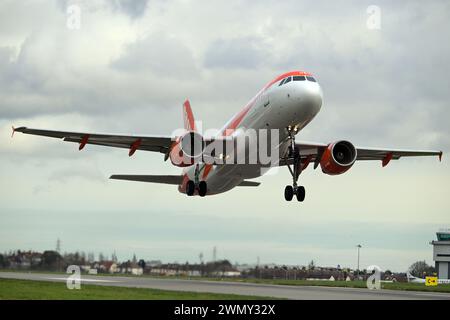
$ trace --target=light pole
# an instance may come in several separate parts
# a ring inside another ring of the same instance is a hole
[[[357,247],[357,274],[359,278],[359,270],[360,254],[360,248],[363,247],[359,244],[355,247]]]

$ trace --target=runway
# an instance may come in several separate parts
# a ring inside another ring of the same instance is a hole
[[[147,288],[180,291],[202,292],[232,294],[259,296],[301,300],[305,299],[318,300],[377,300],[381,299],[392,300],[417,299],[450,300],[450,294],[444,293],[418,292],[409,291],[377,290],[350,288],[331,287],[275,285],[218,281],[194,280],[167,279],[143,277],[102,276],[82,275],[81,284],[92,284],[104,286],[115,286],[124,287]],[[66,282],[67,277],[64,275],[54,274],[32,273],[0,272],[0,278],[43,281]]]

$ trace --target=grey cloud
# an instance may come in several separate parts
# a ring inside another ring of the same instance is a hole
[[[260,66],[271,58],[269,56],[269,51],[266,44],[261,39],[253,37],[241,37],[243,38],[225,39],[218,39],[212,42],[206,50],[204,60],[205,67],[210,68],[226,68],[249,69],[254,69]]]
[[[112,0],[111,2],[115,8],[122,11],[126,14],[132,18],[137,18],[143,16],[147,8],[149,0]]]
[[[142,17],[145,13],[148,6],[149,0],[98,0],[94,1],[90,0],[55,0],[57,6],[61,11],[66,12],[68,5],[78,5],[84,10],[91,12],[93,12],[107,8],[116,12],[122,13],[128,16],[133,19]]]
[[[180,42],[161,35],[150,37],[129,46],[123,56],[110,66],[100,66],[96,68],[81,67],[76,70],[70,67],[70,60],[51,42],[50,46],[42,47],[49,35],[36,32],[28,37],[21,46],[17,59],[11,60],[13,49],[3,46],[0,51],[0,119],[28,118],[36,116],[72,113],[99,116],[104,120],[111,116],[117,117],[118,113],[129,114],[136,110],[140,112],[140,118],[151,118],[151,114],[156,109],[179,105],[193,86],[192,80],[199,77],[199,71],[190,51]],[[69,46],[70,39],[65,38],[66,34],[57,32],[52,35],[61,47]],[[181,83],[179,79],[190,79]]]
[[[112,67],[118,70],[130,73],[153,73],[160,77],[166,78],[170,77],[178,79],[189,79],[193,80],[199,77],[199,70],[191,52],[180,40],[163,33],[150,34],[144,38],[126,46],[126,50],[122,56],[111,63]]]

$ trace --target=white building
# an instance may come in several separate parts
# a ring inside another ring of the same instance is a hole
[[[446,230],[441,230],[436,233],[437,237],[437,241],[432,241],[431,243],[433,246],[433,259],[435,262],[435,267],[438,273],[438,279],[450,279],[450,229],[444,229]]]

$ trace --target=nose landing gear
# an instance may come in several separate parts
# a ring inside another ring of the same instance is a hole
[[[296,127],[287,126],[288,136],[289,141],[290,139],[290,145],[288,149],[288,156],[293,159],[292,169],[289,163],[286,164],[290,172],[293,179],[293,185],[286,186],[284,192],[284,196],[286,201],[292,201],[294,194],[299,202],[303,202],[306,194],[304,186],[298,186],[297,182],[302,169],[301,159],[299,150],[295,146],[295,134],[298,132]]]
[[[193,196],[195,192],[195,190],[199,190],[198,191],[199,196],[204,197],[207,193],[207,185],[206,181],[199,181],[199,172],[200,174],[199,166],[200,165],[196,164],[195,173],[195,181],[189,180],[186,185],[186,194],[189,196]]]

